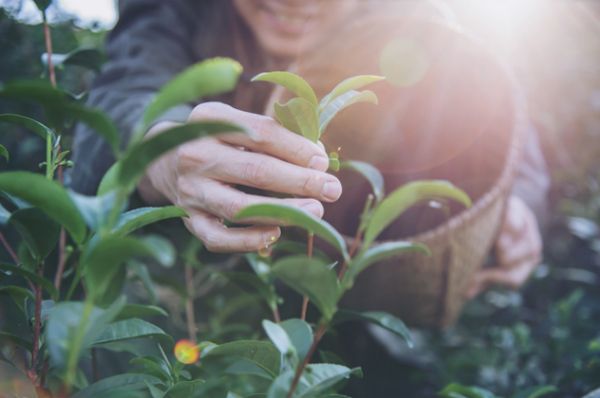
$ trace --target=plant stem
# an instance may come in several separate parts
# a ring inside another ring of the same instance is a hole
[[[6,239],[3,233],[1,231],[0,233],[0,241],[7,251],[12,259],[15,263],[17,266],[20,262],[15,252]]]
[[[185,265],[186,291],[187,295],[186,304],[186,316],[187,326],[189,338],[192,342],[196,343],[196,338],[197,330],[195,318],[194,299],[195,296],[193,274],[193,268],[189,265]]]
[[[272,310],[273,318],[275,323],[280,323],[281,321],[280,312],[279,314],[279,310],[276,305]]]
[[[349,250],[349,257],[352,258],[359,246],[362,234],[360,229],[358,229],[355,236],[353,240],[353,242]],[[338,275],[338,279],[341,281],[343,278],[347,270],[348,266],[348,260],[345,260],[340,268]]]
[[[47,62],[49,74],[49,78],[52,85],[56,88],[56,79],[55,70],[52,59],[53,50],[52,47],[52,39],[47,17],[45,12],[42,12],[43,24],[45,43],[47,55]]]
[[[287,395],[287,398],[291,398],[293,395],[297,387],[303,372],[306,367],[310,362],[311,359],[314,354],[319,343],[325,333],[327,327],[327,323],[321,323],[316,331],[311,345],[303,361],[296,369],[290,388],[290,390]]]
[[[41,331],[41,316],[42,294],[42,289],[39,284],[35,286],[35,298],[34,319],[33,342],[30,370],[28,374],[35,386],[39,386],[39,381],[37,375],[36,368],[38,360],[40,335]],[[38,268],[37,273],[39,277],[43,277],[43,262]]]
[[[314,234],[310,232],[308,233],[307,244],[307,256],[312,259],[313,254],[314,238]],[[304,320],[306,319],[307,310],[308,306],[309,300],[307,296],[304,296],[303,299],[301,313],[301,319]]]

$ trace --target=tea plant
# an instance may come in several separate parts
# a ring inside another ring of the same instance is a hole
[[[144,269],[140,259],[152,258],[168,266],[176,260],[169,243],[154,236],[132,235],[139,229],[157,221],[187,216],[176,206],[127,209],[129,198],[150,162],[186,141],[221,133],[244,132],[243,127],[221,122],[196,122],[175,127],[145,140],[144,134],[158,117],[173,106],[234,89],[242,68],[235,60],[216,58],[191,66],[162,88],[148,106],[126,145],[119,140],[121,135],[108,117],[81,104],[80,98],[56,86],[55,63],[73,58],[52,55],[50,31],[44,15],[50,1],[35,1],[43,15],[47,46],[47,63],[50,81],[11,81],[0,87],[1,98],[34,102],[42,107],[47,119],[43,122],[18,114],[0,114],[0,122],[20,125],[38,135],[47,144],[42,174],[20,171],[0,172],[0,222],[3,228],[13,228],[22,238],[14,248],[0,231],[0,240],[13,262],[0,264],[3,280],[9,280],[0,290],[14,299],[22,325],[17,334],[2,330],[0,337],[12,344],[1,351],[0,370],[9,378],[1,387],[11,395],[95,397],[110,395],[165,397],[209,396],[214,397],[266,396],[271,397],[334,397],[343,380],[362,371],[331,363],[310,363],[322,337],[337,325],[353,319],[374,323],[410,341],[409,331],[400,319],[383,312],[354,312],[337,308],[341,298],[353,285],[358,275],[376,262],[413,250],[427,254],[427,248],[418,243],[403,241],[376,243],[377,236],[408,208],[421,201],[443,198],[470,205],[467,194],[444,181],[411,182],[386,196],[382,177],[374,167],[362,162],[341,162],[341,166],[356,170],[368,179],[374,190],[365,203],[356,234],[350,246],[333,226],[293,207],[265,204],[246,207],[236,217],[240,219],[262,217],[305,230],[309,236],[306,253],[269,257],[247,256],[254,273],[230,273],[225,276],[251,284],[273,312],[273,319],[261,322],[268,340],[240,340],[219,344],[208,341],[196,343],[194,329],[190,327],[190,341],[173,342],[173,338],[146,318],[167,313],[154,305],[128,304],[123,292],[128,269]],[[335,115],[355,102],[377,102],[374,92],[357,90],[382,78],[375,76],[360,76],[346,79],[319,101],[310,86],[298,76],[285,72],[261,73],[256,79],[281,84],[299,96],[284,104],[275,104],[276,118],[289,129],[317,142]],[[67,126],[76,121],[88,124],[108,142],[117,160],[102,180],[96,196],[83,196],[62,186],[63,168],[73,166],[60,141]],[[123,351],[133,354],[132,371],[89,383],[89,366],[94,374],[96,350]],[[300,318],[280,319],[277,281],[306,297]],[[321,238],[337,252],[336,259],[329,259],[313,248],[313,236]],[[314,325],[304,320],[309,298],[320,314]],[[331,154],[333,169],[338,167],[338,154]],[[193,325],[193,309],[187,312],[188,322]],[[135,344],[142,339],[149,343],[144,349]],[[26,287],[13,283],[17,277],[25,281]],[[8,159],[8,151],[2,146],[0,153]]]

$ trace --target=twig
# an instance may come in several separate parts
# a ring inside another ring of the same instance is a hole
[[[313,254],[314,238],[314,234],[310,232],[308,233],[307,244],[307,254],[308,258],[312,258]],[[301,319],[304,320],[306,319],[307,311],[309,300],[307,296],[303,296],[303,299],[301,313]]]
[[[287,398],[291,398],[296,389],[299,382],[302,374],[304,370],[309,363],[320,341],[325,333],[326,329],[326,323],[321,323],[319,327],[316,331],[314,336],[313,341],[301,365],[297,367],[290,388],[290,390],[287,395]]]
[[[279,310],[276,305],[272,310],[273,318],[275,323],[280,323],[281,321],[280,312],[279,314]]]
[[[15,252],[8,242],[5,238],[4,234],[0,231],[0,241],[5,248],[16,265],[18,265],[20,262]]]
[[[197,330],[195,318],[194,301],[195,294],[194,289],[194,281],[193,270],[190,265],[185,265],[186,291],[187,296],[186,303],[186,319],[189,338],[192,342],[196,343],[196,336]]]
[[[39,381],[37,376],[36,367],[38,361],[39,347],[39,341],[41,330],[41,314],[42,294],[42,290],[41,285],[35,285],[35,299],[34,320],[33,343],[32,353],[31,360],[31,366],[28,374],[35,386],[39,386]],[[43,263],[38,268],[37,273],[39,277],[43,277]]]
[[[55,70],[52,59],[53,50],[52,45],[52,39],[47,17],[45,12],[42,12],[43,23],[45,43],[47,55],[47,62],[49,74],[49,79],[54,88],[57,85],[56,80]]]

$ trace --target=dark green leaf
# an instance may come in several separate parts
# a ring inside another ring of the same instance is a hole
[[[65,106],[65,110],[71,118],[80,121],[88,126],[106,140],[115,155],[119,153],[120,139],[118,129],[111,119],[103,113],[97,110],[79,105],[80,104],[70,104]]]
[[[278,297],[273,287],[257,276],[253,274],[245,272],[224,272],[221,274],[229,280],[244,287],[246,286],[257,292],[266,302],[270,309],[274,309],[277,305]]]
[[[281,85],[299,97],[307,101],[315,108],[318,106],[318,100],[311,86],[301,77],[293,73],[285,71],[275,71],[271,72],[262,73],[252,78],[252,81],[263,81]]]
[[[288,335],[284,329],[278,324],[267,320],[263,320],[262,323],[263,328],[271,341],[279,351],[285,358],[294,358],[293,366],[297,365],[298,359],[296,350],[291,341]]]
[[[125,153],[123,158],[119,161],[116,181],[123,187],[132,188],[143,174],[149,164],[163,154],[188,141],[206,136],[229,132],[243,132],[242,128],[236,125],[220,122],[195,122],[174,127],[141,142],[133,146]],[[105,186],[104,191],[109,188]]]
[[[471,201],[465,192],[457,188],[450,183],[445,181],[433,181],[421,181],[413,182],[403,185],[388,196],[374,209],[367,227],[364,238],[364,246],[367,247],[374,241],[381,232],[405,211],[412,206],[422,201],[440,198],[454,199],[466,207],[471,207]]]
[[[453,383],[446,386],[443,390],[439,392],[439,396],[443,398],[496,398],[496,396],[491,392],[478,387],[465,386],[455,383]]]
[[[298,355],[299,360],[302,361],[307,354],[313,341],[313,333],[309,324],[300,319],[288,319],[279,324],[285,331],[289,337]]]
[[[287,129],[300,135],[316,143],[319,138],[319,117],[314,105],[303,98],[296,97],[284,104],[274,103],[275,116],[278,122]]]
[[[17,286],[8,285],[10,286],[0,286],[0,294],[8,294],[23,313],[25,313],[25,300],[28,299],[33,302],[34,298],[33,294],[30,290]]]
[[[328,125],[339,112],[352,105],[358,103],[367,103],[378,104],[378,99],[376,94],[371,91],[367,90],[360,92],[352,90],[338,97],[330,102],[324,107],[319,115],[319,137],[324,133]]]
[[[0,225],[6,225],[11,215],[11,214],[5,207],[0,204]]]
[[[9,217],[9,222],[19,233],[28,247],[33,257],[41,260],[46,258],[56,246],[59,238],[60,230],[60,226],[39,209],[35,208],[18,209]]]
[[[246,207],[239,212],[236,216],[237,219],[250,218],[256,217],[273,219],[282,222],[287,225],[300,227],[320,237],[330,243],[334,247],[346,258],[348,257],[347,247],[344,239],[329,223],[301,210],[291,206],[275,204],[259,204]]]
[[[73,65],[83,67],[98,72],[105,59],[104,53],[94,48],[78,48],[66,54],[53,53],[52,58],[53,66],[58,67],[64,65]],[[42,62],[47,65],[48,59],[48,54],[44,53],[42,56]]]
[[[94,231],[98,231],[108,218],[115,205],[115,195],[113,191],[101,196],[86,196],[70,190],[69,189],[68,193],[88,227]]]
[[[326,392],[344,379],[348,379],[352,374],[362,378],[362,372],[360,368],[351,369],[342,365],[330,364],[312,364],[307,366],[307,367],[303,374],[301,381],[301,388],[299,390],[298,398],[310,398],[318,396]]]
[[[51,297],[55,298],[59,295],[53,284],[48,280],[38,275],[23,268],[8,264],[0,263],[0,270],[10,274],[14,273],[32,282],[32,283],[41,285],[43,289],[49,293]]]
[[[348,284],[348,287],[351,287],[356,277],[367,268],[377,262],[409,252],[419,252],[430,256],[430,252],[426,245],[418,243],[406,241],[396,241],[394,242],[387,242],[373,246],[366,250],[359,253],[350,263],[346,274],[343,281],[344,285]]]
[[[6,147],[0,144],[0,156],[6,158],[4,159],[8,162],[10,159],[10,155]]]
[[[133,304],[126,304],[114,320],[116,321],[133,318],[137,318],[154,317],[158,316],[167,317],[168,313],[160,307],[151,305]]]
[[[330,102],[352,90],[358,90],[365,86],[385,79],[385,77],[373,75],[361,75],[348,78],[339,83],[335,88],[320,101],[320,109],[324,109]]]
[[[124,236],[129,234],[134,231],[147,225],[167,219],[174,218],[184,217],[187,215],[182,208],[175,206],[167,206],[163,207],[145,207],[132,210],[122,214],[117,222],[117,224],[113,230],[114,235]]]
[[[122,309],[125,303],[125,299],[119,299],[106,309],[102,309],[92,306],[90,302],[62,302],[55,305],[50,311],[45,329],[46,342],[53,342],[47,346],[51,366],[60,369],[65,369],[70,355],[79,358],[84,350],[88,349],[93,342],[116,316]],[[80,340],[76,336],[81,336]]]
[[[65,189],[57,183],[49,180],[38,174],[16,171],[18,172],[10,172],[0,173],[0,190],[8,193],[28,202],[33,206],[38,208],[45,212],[49,217],[65,227],[73,239],[78,243],[82,243],[85,238],[86,232],[86,227],[85,222]]]
[[[20,336],[15,335],[7,332],[0,331],[0,342],[4,343],[9,342],[25,349],[31,351],[33,345],[31,341],[27,340]],[[0,377],[0,389],[2,380]]]
[[[308,297],[319,309],[326,319],[331,319],[337,309],[337,304],[340,298],[341,290],[336,274],[328,265],[320,260],[303,256],[292,256],[280,260],[275,263],[272,269],[274,275],[291,288],[299,293]]]
[[[241,358],[246,359],[254,363],[269,373],[273,377],[280,372],[280,353],[271,343],[263,341],[243,340],[233,342],[222,344],[212,349],[204,355],[204,360],[215,359],[224,359],[235,360]]]
[[[337,324],[349,321],[361,321],[373,323],[391,332],[404,339],[407,344],[412,347],[413,344],[409,329],[406,326],[400,319],[388,313],[382,312],[358,312],[346,310],[339,310],[332,323]]]
[[[34,0],[35,3],[38,8],[41,12],[45,12],[46,9],[51,5],[52,1],[53,0]]]
[[[380,202],[383,198],[385,192],[384,181],[383,177],[379,170],[370,164],[365,162],[359,161],[345,161],[340,164],[340,168],[352,170],[360,174],[368,181],[372,188],[373,193],[376,199],[376,202]]]
[[[529,388],[525,390],[521,391],[514,396],[514,398],[539,398],[545,396],[549,394],[558,392],[558,390],[555,386],[547,385],[545,386],[538,386]]]
[[[103,379],[87,387],[73,395],[72,398],[105,398],[108,396],[113,396],[113,393],[118,390],[120,391],[124,388],[127,388],[127,391],[132,391],[146,388],[146,383],[153,384],[157,384],[161,380],[151,375],[126,373]]]
[[[143,126],[141,130],[144,134],[148,129],[154,120],[171,108],[177,105],[197,101],[202,97],[211,96],[234,90],[243,67],[237,62],[231,59],[225,58],[213,58],[194,65],[188,68],[177,76],[164,86],[161,89],[145,111],[143,118]]]
[[[135,260],[129,260],[128,263],[128,270],[132,272],[135,277],[139,278],[147,292],[152,303],[156,303],[158,300],[155,287],[154,282],[150,273],[147,266],[144,264]]]
[[[118,272],[122,268],[125,261],[135,256],[142,256],[151,254],[148,246],[137,239],[125,237],[108,236],[94,245],[83,253],[81,259],[81,265],[84,271],[85,281],[88,295],[94,298],[95,302],[100,303],[104,302],[105,293],[109,286],[113,283],[113,279]]]
[[[49,135],[52,139],[54,136],[52,130],[48,127],[34,119],[20,115],[16,114],[0,114],[0,122],[15,124],[21,126],[30,131],[36,134],[44,140],[46,140]]]
[[[147,337],[158,337],[170,340],[171,338],[160,328],[152,324],[141,319],[133,318],[114,322],[106,327],[102,333],[91,343],[94,345],[99,345],[112,342]]]

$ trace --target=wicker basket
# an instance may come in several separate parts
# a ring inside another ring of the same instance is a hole
[[[363,18],[339,33],[348,39],[330,44],[314,55],[300,61],[296,69],[323,95],[340,79],[352,75],[379,72],[378,55],[390,38],[398,37],[417,41],[430,61],[429,69],[420,81],[409,87],[399,88],[380,82],[372,87],[380,99],[379,107],[364,104],[343,113],[332,124],[325,141],[328,148],[342,146],[342,157],[369,161],[384,172],[388,191],[408,181],[425,178],[446,179],[468,192],[475,204],[468,211],[454,206],[450,218],[425,208],[415,209],[396,221],[381,236],[383,240],[408,239],[426,244],[433,254],[429,258],[416,253],[375,265],[360,276],[354,289],[347,297],[347,305],[364,310],[385,310],[396,314],[413,326],[443,327],[454,322],[465,302],[464,293],[476,270],[483,265],[496,238],[506,200],[519,162],[520,142],[526,127],[524,103],[516,95],[511,77],[490,53],[473,39],[445,25],[419,19],[404,19],[401,24],[395,16],[381,14]],[[358,215],[369,189],[362,179],[343,173],[344,194],[339,202],[326,208],[326,219],[350,237],[356,229]],[[377,140],[371,137],[371,131],[377,131]]]

